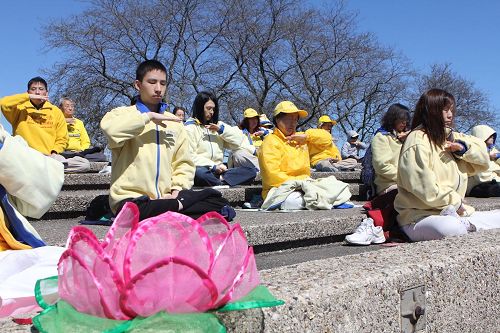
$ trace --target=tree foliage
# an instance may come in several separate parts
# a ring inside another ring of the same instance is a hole
[[[390,104],[406,99],[414,74],[407,59],[392,49],[380,45],[372,34],[357,32],[356,14],[348,11],[340,0],[323,7],[308,7],[298,0],[149,0],[91,0],[87,9],[79,15],[47,23],[45,38],[49,46],[63,54],[62,60],[47,72],[57,94],[70,96],[74,99],[95,140],[103,141],[97,126],[104,113],[119,105],[127,104],[136,93],[133,87],[136,66],[145,59],[158,59],[166,65],[168,89],[166,100],[169,104],[190,107],[197,92],[206,89],[214,91],[220,98],[222,119],[234,123],[240,121],[245,108],[252,107],[269,116],[278,101],[288,99],[309,112],[309,116],[300,124],[303,129],[315,126],[320,115],[327,114],[338,121],[337,132],[341,133],[351,129],[358,131],[365,140],[378,128],[379,120]],[[471,91],[472,95],[460,98],[470,104],[477,91]],[[423,87],[428,80],[422,77],[418,87]]]

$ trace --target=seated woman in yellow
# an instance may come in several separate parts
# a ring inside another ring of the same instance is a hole
[[[275,125],[275,130],[265,138],[258,152],[259,161],[261,172],[263,188],[262,195],[264,199],[268,196],[269,192],[272,188],[277,188],[287,181],[292,180],[305,180],[310,178],[310,166],[309,151],[308,147],[314,147],[315,143],[319,138],[313,133],[295,133],[299,118],[303,118],[307,116],[307,111],[299,110],[291,101],[282,101],[275,107],[273,121]],[[281,208],[286,205],[288,200],[299,202],[303,199],[298,191],[292,195],[288,196],[282,204]],[[297,207],[291,202],[289,209],[305,208],[299,204]],[[346,188],[343,187],[340,192]]]

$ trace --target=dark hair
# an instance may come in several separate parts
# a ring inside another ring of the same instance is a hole
[[[218,101],[215,95],[211,92],[205,91],[201,91],[203,92],[198,93],[193,103],[192,110],[192,116],[200,121],[202,124],[206,125],[207,123],[205,119],[204,112],[204,104],[210,100],[213,101],[215,105],[214,109],[214,113],[211,122],[213,123],[217,123],[219,118],[219,108]]]
[[[136,80],[141,81],[142,81],[145,75],[149,72],[154,70],[158,70],[163,72],[166,73],[167,71],[165,66],[160,62],[156,60],[148,60],[144,61],[140,64],[139,65],[136,70]]]
[[[445,123],[443,117],[443,110],[451,109],[454,116],[456,112],[455,99],[451,94],[444,90],[440,89],[431,89],[422,95],[417,102],[411,128],[412,130],[419,126],[421,126],[429,138],[430,142],[436,145],[440,146],[444,144],[446,139]]]
[[[252,133],[254,132],[250,132],[249,123],[249,119],[256,118],[257,118],[258,121],[257,124],[255,131],[258,131],[260,126],[260,117],[258,116],[254,116],[256,117],[248,118],[243,118],[242,122],[240,124],[240,129],[244,129],[248,130],[251,134]]]
[[[183,107],[179,106],[175,106],[172,112],[172,114],[174,114],[175,116],[175,113],[179,110],[181,110],[185,113],[183,114],[187,114],[187,110]]]
[[[39,76],[38,76],[29,80],[28,84],[27,85],[27,89],[29,92],[30,86],[34,83],[42,83],[45,87],[46,90],[48,90],[48,86],[46,80]]]
[[[138,101],[140,96],[138,95],[133,96],[130,100],[130,105],[132,106],[137,104],[137,100]]]
[[[399,120],[403,121],[404,119],[407,123],[407,127],[409,125],[410,115],[409,108],[399,103],[395,103],[390,106],[387,111],[384,115],[381,121],[381,125],[385,130],[390,131],[394,130],[394,126],[395,122]]]

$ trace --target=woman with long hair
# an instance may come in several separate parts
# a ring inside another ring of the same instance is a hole
[[[471,231],[496,228],[500,228],[500,210],[485,212],[475,212],[474,208],[465,204],[464,198],[467,186],[467,177],[488,168],[489,157],[486,151],[484,142],[474,137],[455,132],[452,129],[456,108],[455,98],[449,93],[440,89],[431,89],[422,95],[416,105],[410,133],[407,137],[400,153],[397,182],[398,192],[394,205],[399,214],[397,220],[402,229],[412,241],[439,239],[443,237],[461,235]]]
[[[194,182],[195,186],[216,186],[226,184],[233,186],[252,182],[256,178],[257,171],[255,167],[242,167],[228,168],[224,161],[224,150],[227,149],[233,151],[238,150],[244,143],[245,138],[242,134],[239,128],[230,126],[219,120],[219,105],[218,100],[213,93],[204,91],[197,94],[192,107],[192,118],[188,119],[185,124],[189,139],[192,156],[196,169]]]

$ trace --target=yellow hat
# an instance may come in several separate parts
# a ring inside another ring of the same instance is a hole
[[[308,114],[305,110],[301,110],[296,107],[291,101],[281,101],[275,108],[274,113],[274,117],[275,117],[280,113],[297,113],[299,114],[299,118],[303,118],[307,117]]]
[[[249,118],[258,117],[259,115],[257,111],[255,109],[251,108],[246,108],[248,109],[244,110],[244,118]]]
[[[322,115],[318,120],[318,127],[325,123],[332,123],[332,125],[336,125],[337,123],[336,121],[331,119],[328,115]]]

